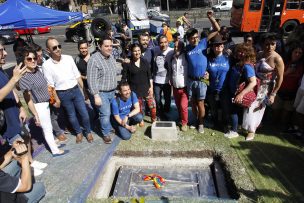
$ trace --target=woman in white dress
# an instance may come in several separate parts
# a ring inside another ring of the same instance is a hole
[[[244,111],[242,128],[248,131],[246,139],[248,141],[254,139],[256,129],[260,124],[262,120],[265,110],[266,106],[273,104],[276,95],[280,87],[283,80],[284,69],[284,65],[283,60],[279,54],[275,51],[276,47],[276,38],[275,34],[267,33],[262,39],[263,47],[263,51],[260,52],[257,57],[258,59],[256,66],[256,75],[260,80],[260,85],[256,99],[248,110],[249,111]]]

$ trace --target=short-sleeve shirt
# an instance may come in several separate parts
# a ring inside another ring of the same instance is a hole
[[[53,59],[51,58],[44,62],[42,68],[45,76],[49,85],[55,88],[55,90],[65,90],[70,89],[77,85],[78,83],[77,79],[81,76],[72,57],[68,55],[63,55],[62,54],[61,59],[58,63],[53,61]]]
[[[15,193],[18,188],[20,183],[19,178],[11,176],[10,175],[6,173],[1,170],[0,171],[0,192],[2,192]]]
[[[208,68],[210,84],[209,89],[212,91],[216,91],[220,92],[226,79],[226,76],[229,70],[230,65],[229,64],[229,60],[228,56],[224,55],[219,55],[221,56],[218,56],[209,60],[208,63]]]
[[[21,132],[21,129],[19,117],[19,110],[17,106],[13,91],[11,91],[3,100],[0,104],[0,108],[4,111],[5,120],[5,124],[3,128],[4,129],[1,129],[0,133],[4,139],[8,140],[14,137]],[[0,70],[0,89],[2,89],[9,81],[9,80],[5,72],[1,69]]]
[[[132,96],[131,96],[125,101],[118,97],[119,101],[119,108],[117,103],[116,98],[113,98],[111,104],[112,114],[115,115],[119,115],[121,119],[124,119],[131,111],[134,105],[134,104],[138,102],[138,99],[135,93],[133,92],[131,92]]]
[[[30,91],[31,93],[33,102],[36,103],[48,102],[50,98],[48,91],[48,85],[46,80],[44,77],[43,73],[37,69],[36,70],[35,72],[28,72],[20,79],[19,84],[21,90],[24,91]]]
[[[206,55],[207,43],[207,38],[202,38],[204,39],[201,39],[197,46],[194,47],[190,45],[187,45],[186,49],[188,62],[188,75],[191,77],[200,77],[204,76],[205,72],[207,68],[207,59]]]
[[[229,88],[231,93],[235,93],[237,89],[240,82],[241,82],[240,79],[242,73],[243,75],[243,77],[247,79],[248,79],[255,76],[255,70],[253,66],[254,65],[249,64],[245,64],[242,68],[236,67],[238,66],[233,66],[230,71],[229,79],[228,80]]]

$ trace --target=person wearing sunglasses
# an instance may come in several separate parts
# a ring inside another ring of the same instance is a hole
[[[45,194],[45,188],[43,184],[44,183],[32,182],[32,175],[30,167],[38,163],[38,165],[48,165],[40,162],[33,161],[29,147],[20,135],[21,133],[21,129],[20,120],[24,121],[26,113],[22,106],[20,104],[17,94],[14,94],[13,90],[16,84],[25,73],[27,69],[21,65],[23,64],[16,65],[13,71],[13,77],[9,80],[2,67],[5,63],[5,59],[7,55],[4,45],[0,43],[0,109],[2,109],[5,122],[0,127],[0,137],[6,140],[1,140],[0,145],[0,202],[10,202],[14,199],[18,199],[19,201],[30,202],[38,202]],[[17,163],[18,160],[19,166]],[[35,167],[34,172],[35,174]]]
[[[47,80],[48,84],[56,90],[54,95],[56,100],[55,106],[58,108],[62,105],[66,112],[69,120],[76,135],[76,144],[81,143],[83,139],[83,135],[82,130],[79,123],[78,118],[80,118],[84,132],[89,143],[93,142],[93,136],[91,132],[91,128],[89,116],[88,112],[86,108],[85,101],[83,94],[80,89],[83,89],[83,82],[81,76],[73,59],[72,56],[66,55],[61,55],[61,46],[57,40],[53,37],[49,37],[46,41],[46,48],[49,53],[50,57],[47,61],[44,62],[42,66],[43,72]],[[77,112],[81,116],[77,117]]]
[[[52,127],[49,107],[49,103],[50,97],[48,91],[48,87],[47,82],[42,72],[38,69],[37,62],[37,55],[35,50],[29,47],[28,47],[23,50],[22,54],[22,58],[24,66],[25,66],[27,71],[25,75],[21,78],[19,82],[19,86],[22,91],[29,108],[33,115],[37,126],[41,126],[43,131],[44,137],[50,149],[53,156],[59,156],[64,154],[68,151],[66,151],[59,149],[54,139],[53,131]]]

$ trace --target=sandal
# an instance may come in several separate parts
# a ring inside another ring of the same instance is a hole
[[[255,135],[254,133],[250,132],[247,134],[246,140],[245,138],[246,141],[250,141],[254,139]]]

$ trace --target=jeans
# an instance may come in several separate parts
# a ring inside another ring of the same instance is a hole
[[[44,196],[46,192],[45,187],[42,182],[34,182],[31,190],[25,193],[23,193],[27,199],[27,202],[30,203],[35,203],[40,201]],[[4,168],[3,171],[11,175],[12,176],[20,177],[20,168],[17,163],[18,162],[14,160]]]
[[[78,86],[64,91],[57,91],[58,96],[61,101],[61,105],[63,106],[66,111],[69,120],[72,126],[72,127],[76,134],[82,133],[82,131],[80,127],[80,125],[77,118],[76,112],[76,110],[79,115],[82,121],[82,125],[86,134],[91,133],[91,129],[89,116],[86,107],[85,103],[84,98]]]
[[[233,97],[234,99],[234,95],[227,90],[224,90],[223,101],[224,99],[224,106],[228,107],[229,116],[230,118],[232,131],[238,132],[237,131],[238,129],[239,115],[242,119],[241,114],[243,112],[243,108],[233,103],[232,102]]]
[[[156,103],[157,110],[157,114],[160,118],[162,115],[162,113],[165,113],[170,111],[171,99],[171,85],[169,84],[160,84],[154,83],[153,88],[154,86],[154,92]],[[165,102],[163,106],[162,99],[162,94],[163,92]]]
[[[34,104],[36,110],[39,117],[41,127],[43,131],[44,137],[53,155],[54,154],[58,154],[59,152],[59,150],[57,144],[55,143],[52,126],[51,121],[50,111],[49,106],[49,102],[41,102],[43,103],[38,103]]]
[[[131,132],[124,127],[122,126],[118,123],[117,122],[113,116],[111,117],[113,125],[113,126],[117,132],[119,137],[124,140],[129,140],[131,137]],[[141,113],[139,113],[133,116],[128,119],[128,125],[135,125],[139,123],[143,120],[143,117]]]
[[[187,125],[188,123],[188,102],[187,87],[181,88],[174,88],[173,86],[173,93],[177,109],[178,109],[179,116],[181,120],[182,125]]]
[[[108,92],[100,92],[99,95],[101,99],[102,103],[103,104],[99,107],[98,108],[99,118],[101,130],[102,135],[105,136],[109,136],[110,131],[112,130],[112,126],[110,121],[111,111],[111,102],[112,100],[115,96],[115,90]]]

